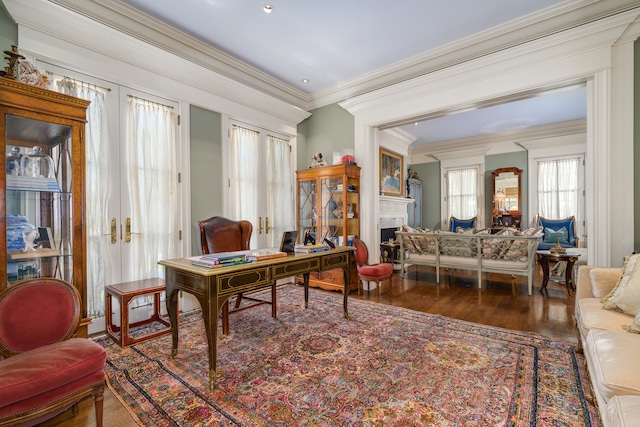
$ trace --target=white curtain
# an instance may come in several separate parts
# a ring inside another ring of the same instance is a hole
[[[232,166],[230,170],[230,192],[234,195],[231,210],[231,215],[234,220],[247,220],[253,223],[255,227],[259,209],[258,205],[259,161],[258,155],[260,132],[234,125],[232,125],[231,152]],[[257,233],[253,232],[251,237],[250,248],[257,248]]]
[[[478,215],[478,168],[469,168],[467,169],[459,169],[447,171],[447,183],[449,216],[453,216],[460,219],[469,219]]]
[[[86,160],[86,195],[87,199],[85,215],[86,219],[87,297],[88,313],[89,317],[99,317],[104,315],[104,287],[106,283],[111,283],[110,276],[111,268],[108,264],[107,247],[109,243],[109,221],[107,213],[107,201],[109,197],[110,190],[108,177],[111,165],[108,148],[109,140],[105,94],[105,90],[94,85],[68,78],[53,75],[53,87],[59,92],[91,101],[87,111],[87,122],[85,134]]]
[[[291,174],[292,169],[291,164],[290,144],[288,140],[269,135],[267,139],[267,194],[271,197],[268,197],[268,216],[271,220],[271,224],[274,228],[267,231],[271,236],[271,241],[266,244],[272,247],[279,246],[283,231],[292,230],[294,226],[295,205],[293,193]]]
[[[567,158],[565,159],[548,160],[538,162],[538,209],[540,215],[547,218],[558,219],[564,218],[573,215],[577,217],[579,213],[578,205],[579,201],[579,174],[580,158]]]
[[[177,173],[176,158],[176,116],[171,107],[141,99],[130,95],[128,101],[126,151],[126,173],[131,201],[131,231],[140,234],[132,236],[133,280],[163,276],[162,268],[156,263],[162,259],[176,258],[179,253],[177,233],[179,229]]]

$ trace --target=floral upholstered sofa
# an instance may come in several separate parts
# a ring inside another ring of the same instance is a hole
[[[597,401],[604,427],[640,426],[640,369],[638,363],[640,359],[640,254],[628,256],[623,268],[605,268],[589,266],[581,266],[578,270],[575,309],[575,317],[588,368],[593,390]]]
[[[522,231],[511,228],[506,228],[497,234],[491,234],[488,229],[478,231],[471,229],[454,232],[438,230],[424,230],[403,226],[401,231],[395,233],[400,244],[401,273],[403,278],[407,266],[412,265],[436,266],[436,281],[440,281],[439,268],[451,268],[477,271],[478,287],[481,288],[482,278],[482,273],[500,273],[526,276],[528,280],[528,295],[532,294],[536,250],[542,234],[542,228],[538,227]]]

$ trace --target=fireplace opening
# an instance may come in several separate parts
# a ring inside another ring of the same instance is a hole
[[[400,229],[398,228],[384,228],[380,229],[380,242],[382,243],[389,242],[389,239],[393,239],[395,241],[396,237],[394,233]]]

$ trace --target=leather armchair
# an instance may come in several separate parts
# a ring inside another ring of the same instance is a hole
[[[35,425],[55,416],[71,407],[75,416],[78,412],[77,403],[84,398],[93,397],[97,427],[102,426],[103,398],[105,378],[104,369],[106,353],[103,347],[89,339],[73,337],[80,320],[80,297],[75,287],[64,281],[51,278],[39,278],[18,282],[0,293],[0,354],[3,358],[0,362],[0,426]]]
[[[250,241],[253,228],[251,222],[244,220],[236,221],[220,216],[215,216],[202,221],[198,221],[197,225],[200,232],[201,249],[203,254],[238,251],[250,249]],[[235,312],[250,308],[264,304],[272,304],[272,317],[276,318],[277,314],[276,295],[276,286],[274,281],[271,288],[272,290],[272,297],[271,301],[263,300],[241,294],[237,295],[234,309],[230,311],[228,300],[221,309],[223,335],[229,335],[229,314]],[[254,303],[242,306],[240,305],[242,298],[252,301]]]
[[[543,227],[543,235],[538,246],[538,250],[548,250],[558,245],[558,239],[560,239],[560,246],[566,248],[578,247],[579,239],[577,236],[576,223],[575,217],[571,216],[563,219],[549,219],[538,215],[536,218],[536,224]]]

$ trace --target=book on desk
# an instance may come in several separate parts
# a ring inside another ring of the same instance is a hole
[[[245,256],[248,261],[260,261],[277,258],[286,257],[287,253],[282,251],[274,250],[261,250],[257,251],[251,252]]]
[[[326,251],[330,249],[329,245],[322,243],[324,244],[317,244],[307,245],[297,244],[295,247],[295,252],[298,253],[310,253]]]
[[[223,252],[203,255],[199,257],[192,258],[192,264],[198,266],[209,268],[220,268],[226,266],[241,264],[251,262],[247,260],[247,255],[248,251],[235,251],[233,252]]]

